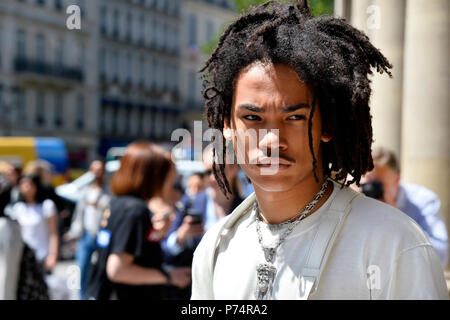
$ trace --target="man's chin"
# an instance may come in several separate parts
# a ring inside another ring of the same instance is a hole
[[[258,174],[248,175],[253,185],[255,185],[259,188],[267,192],[281,192],[290,190],[295,184],[290,178],[282,174],[278,173],[273,175],[264,175]]]

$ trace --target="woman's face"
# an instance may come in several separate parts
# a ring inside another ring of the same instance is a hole
[[[23,178],[20,182],[19,186],[19,190],[22,195],[28,203],[29,202],[34,201],[36,196],[37,191],[37,187],[34,182],[30,179],[26,178]]]
[[[177,176],[177,172],[175,166],[172,161],[171,166],[171,167],[164,182],[163,191],[162,189],[163,197],[166,198],[171,198],[173,190],[173,186],[175,182]]]

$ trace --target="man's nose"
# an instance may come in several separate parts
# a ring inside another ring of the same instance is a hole
[[[286,142],[285,139],[280,138],[279,129],[271,129],[266,131],[266,134],[264,131],[262,138],[259,143],[260,150],[261,149],[267,149],[269,153],[271,149],[275,149],[284,150],[288,147]]]

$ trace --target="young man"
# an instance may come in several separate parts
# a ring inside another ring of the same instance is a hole
[[[396,157],[392,151],[382,147],[378,147],[373,151],[372,155],[374,163],[374,169],[366,174],[361,180],[361,183],[365,183],[369,187],[377,182],[381,184],[382,188],[382,194],[380,200],[397,208],[416,221],[426,234],[434,248],[438,254],[444,269],[448,263],[448,236],[444,220],[440,212],[440,199],[435,193],[423,186],[403,182],[400,178],[400,167]]]
[[[368,75],[372,66],[386,73],[391,66],[384,56],[371,45],[367,37],[340,19],[329,17],[313,18],[306,3],[302,1],[293,4],[270,1],[239,17],[223,34],[216,49],[206,64],[205,92],[207,118],[210,126],[222,131],[226,139],[232,142],[239,159],[239,143],[248,139],[241,134],[250,131],[257,132],[256,143],[244,144],[245,163],[240,166],[252,182],[255,192],[227,217],[223,219],[205,234],[194,255],[192,299],[447,299],[448,295],[442,268],[437,255],[422,230],[408,217],[392,207],[364,196],[327,178],[332,174],[338,180],[345,180],[349,173],[354,179],[347,184],[358,182],[362,175],[373,168],[371,153],[372,133],[368,103],[371,90]],[[228,194],[231,190],[224,174],[224,150],[218,148],[214,173],[223,191]],[[277,169],[267,175],[268,167]]]
[[[93,182],[83,190],[83,193],[75,208],[70,228],[63,238],[65,241],[77,240],[78,244],[75,256],[77,264],[80,269],[80,290],[79,294],[80,300],[84,300],[91,259],[92,254],[96,251],[96,240],[102,218],[104,213],[109,207],[110,195],[105,184],[105,163],[101,160],[95,160],[90,165],[89,171],[93,174],[94,178]]]

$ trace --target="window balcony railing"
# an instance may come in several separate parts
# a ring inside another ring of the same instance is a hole
[[[79,81],[83,81],[84,75],[82,69],[78,67],[67,67],[55,64],[52,64],[36,60],[20,57],[15,58],[15,71],[19,73],[22,72],[29,72],[44,75],[62,78]]]

